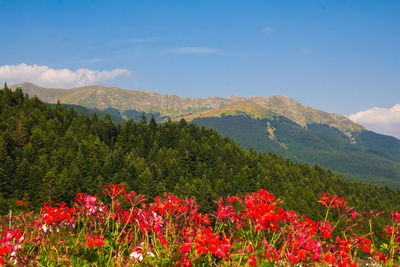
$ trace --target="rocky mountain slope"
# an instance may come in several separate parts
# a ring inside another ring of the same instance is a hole
[[[60,103],[80,105],[89,108],[96,108],[102,110],[109,108],[113,108],[123,112],[130,110],[149,113],[160,113],[161,116],[167,116],[173,119],[184,117],[189,120],[199,117],[214,117],[222,114],[231,115],[236,115],[245,113],[254,118],[270,118],[272,114],[283,116],[291,120],[304,127],[308,124],[313,123],[325,124],[336,128],[343,132],[355,132],[363,129],[363,127],[343,116],[336,114],[329,113],[303,105],[286,96],[273,96],[269,97],[255,96],[249,98],[245,98],[234,96],[228,98],[214,97],[207,97],[203,98],[195,97],[180,97],[176,95],[164,95],[148,91],[129,90],[98,85],[67,89],[53,89],[45,88],[29,83],[21,83],[21,84],[10,86],[12,88],[21,87],[24,92],[30,95],[35,95],[44,101],[50,103],[56,103],[59,99]]]

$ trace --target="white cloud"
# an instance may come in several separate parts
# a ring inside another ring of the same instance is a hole
[[[219,52],[216,49],[204,47],[181,47],[183,48],[178,48],[177,51],[180,54],[192,54],[196,55],[211,54],[215,54]]]
[[[390,108],[384,108],[374,107],[368,110],[356,113],[349,116],[350,119],[359,123],[364,126],[368,129],[375,131],[379,133],[390,135],[400,138],[400,104],[397,104]]]
[[[274,32],[274,29],[270,27],[264,27],[262,30],[263,33],[266,34],[270,34]]]
[[[63,69],[53,69],[44,65],[41,66],[37,65],[28,65],[23,63],[18,65],[6,65],[0,66],[0,82],[5,81],[10,84],[14,84],[22,82],[31,82],[41,86],[66,88],[94,84],[101,82],[112,80],[121,75],[127,76],[131,73],[125,69],[116,69],[109,71],[104,71],[84,69],[78,69],[74,71],[65,68]]]

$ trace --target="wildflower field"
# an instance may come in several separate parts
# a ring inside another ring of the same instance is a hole
[[[111,199],[108,205],[99,201],[96,195],[77,194],[73,205],[45,203],[39,215],[29,210],[29,203],[17,202],[25,211],[12,217],[6,216],[1,218],[0,241],[0,265],[92,266],[129,266],[133,265],[164,266],[283,266],[291,265],[304,266],[355,266],[362,261],[377,265],[395,265],[398,259],[400,236],[400,212],[392,212],[392,223],[387,225],[385,229],[373,229],[373,220],[380,216],[382,211],[359,212],[348,206],[343,198],[323,194],[319,202],[326,207],[326,216],[324,221],[314,221],[309,218],[281,208],[282,201],[276,198],[265,190],[240,196],[230,196],[221,198],[216,202],[217,212],[209,214],[200,214],[196,202],[190,199],[181,199],[171,194],[166,194],[162,197],[156,197],[153,202],[146,201],[144,197],[133,192],[127,193],[124,186],[115,184],[104,187],[103,193]]]

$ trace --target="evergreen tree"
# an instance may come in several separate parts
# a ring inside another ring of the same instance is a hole
[[[145,113],[142,113],[139,121],[140,124],[147,124],[146,116]]]

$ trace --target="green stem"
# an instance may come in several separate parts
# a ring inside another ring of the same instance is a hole
[[[325,218],[324,221],[324,225],[327,220],[330,208],[330,206],[329,206],[326,212]]]
[[[78,244],[79,240],[80,237],[83,231],[87,229],[86,228],[88,222],[88,218],[85,218],[85,221],[83,226],[81,230],[78,235],[78,236],[74,245],[76,246]]]

